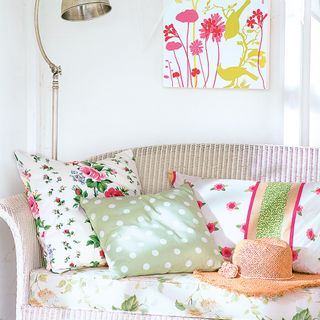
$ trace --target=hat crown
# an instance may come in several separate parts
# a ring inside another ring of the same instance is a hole
[[[257,240],[243,240],[236,246],[233,257],[233,263],[239,267],[239,271],[242,278],[265,279],[283,280],[292,278],[292,254],[291,249],[287,243],[281,240],[273,239],[259,239]]]

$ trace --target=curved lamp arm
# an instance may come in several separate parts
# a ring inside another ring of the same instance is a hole
[[[44,49],[40,33],[39,24],[39,8],[40,0],[35,0],[34,16],[34,20],[35,32],[38,45],[43,58],[49,66],[53,74],[57,74],[61,75],[62,73],[61,66],[59,66],[53,63],[49,58]]]

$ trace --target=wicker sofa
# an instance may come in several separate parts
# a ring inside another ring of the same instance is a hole
[[[192,144],[188,145],[171,145],[144,147],[134,149],[143,189],[145,193],[159,192],[169,187],[166,173],[170,169],[175,169],[190,175],[196,175],[204,177],[214,177],[274,181],[290,181],[294,182],[303,181],[320,181],[320,149],[297,147],[269,146],[265,145],[230,145],[208,144]],[[29,305],[30,277],[30,271],[41,268],[40,249],[35,234],[35,226],[24,195],[20,194],[0,201],[0,216],[8,225],[14,237],[17,259],[17,286],[16,319],[36,319],[40,320],[53,319],[67,320],[80,319],[136,319],[152,320],[177,319],[194,319],[198,315],[190,313],[190,317],[186,316],[181,317],[167,314],[165,309],[162,315],[131,313],[123,311],[77,310],[72,309],[37,307]],[[92,160],[98,160],[115,154],[114,152],[92,157]],[[197,318],[204,319],[199,314]]]

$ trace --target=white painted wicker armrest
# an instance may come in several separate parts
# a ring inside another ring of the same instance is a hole
[[[12,233],[14,240],[16,250],[17,270],[17,320],[21,312],[21,305],[28,304],[29,280],[30,271],[40,267],[41,263],[40,256],[40,248],[36,236],[36,232],[34,220],[30,212],[26,198],[23,194],[21,194],[0,200],[0,216],[8,225]]]

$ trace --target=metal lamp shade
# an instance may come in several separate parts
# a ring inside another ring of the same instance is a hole
[[[78,21],[89,20],[103,15],[109,12],[112,8],[108,0],[62,0],[62,18],[66,20],[73,21]]]

